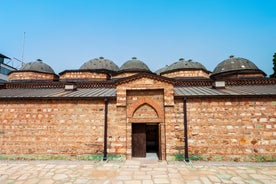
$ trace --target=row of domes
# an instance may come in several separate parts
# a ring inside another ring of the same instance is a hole
[[[120,68],[112,61],[104,58],[105,57],[100,57],[88,61],[85,63],[80,67],[81,70],[85,69],[86,70],[104,69],[112,71],[150,71],[150,70],[147,65],[143,62],[134,57],[130,60],[126,61]]]
[[[103,57],[99,57],[88,61],[81,66],[79,70],[97,70],[102,69],[111,71],[115,72],[122,71],[144,71],[151,72],[147,65],[143,62],[134,57],[130,60],[126,61],[120,68],[112,61]],[[223,61],[216,66],[212,74],[212,75],[216,75],[216,74],[234,71],[238,71],[247,70],[257,71],[264,74],[264,72],[259,69],[254,63],[246,59],[240,57],[236,58],[234,56],[230,56],[229,58]],[[210,73],[201,63],[190,60],[185,61],[182,57],[178,61],[170,65],[160,69],[155,72],[158,75],[178,70],[184,70],[186,69],[191,70],[195,70],[200,69]],[[20,70],[23,71],[35,71],[49,73],[54,73],[54,70],[48,65],[44,63],[40,60],[24,64]]]

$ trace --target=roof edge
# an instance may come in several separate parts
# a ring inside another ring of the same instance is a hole
[[[165,82],[172,84],[176,83],[174,79],[162,76],[160,76],[154,73],[150,73],[142,72],[144,73],[139,73],[128,77],[122,78],[116,82],[116,85],[122,84],[131,81],[145,77],[151,78],[157,80]]]
[[[0,53],[0,56],[1,58],[12,59],[8,57]]]

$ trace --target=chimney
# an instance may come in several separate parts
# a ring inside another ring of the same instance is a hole
[[[67,91],[76,91],[77,89],[77,88],[76,84],[70,83],[72,84],[65,84],[64,90]]]
[[[212,88],[217,89],[225,89],[225,81],[214,81],[212,87]]]

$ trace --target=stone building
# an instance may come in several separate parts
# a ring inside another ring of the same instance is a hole
[[[213,72],[208,71],[201,63],[182,59],[153,73],[146,64],[134,57],[119,68],[113,61],[100,57],[86,62],[77,70],[66,70],[57,75],[51,67],[39,60],[28,63],[19,70],[9,73],[9,81],[0,86],[0,155],[63,155],[70,156],[92,154],[102,154],[105,160],[106,155],[119,155],[126,159],[130,159],[134,157],[146,157],[148,153],[157,153],[159,160],[173,160],[184,156],[185,160],[192,159],[215,160],[253,161],[260,160],[271,161],[276,159],[276,80],[267,78],[265,73],[258,68],[254,63],[246,59],[232,56],[217,65]]]

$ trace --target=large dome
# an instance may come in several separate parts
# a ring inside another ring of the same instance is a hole
[[[87,69],[90,70],[104,69],[112,71],[118,71],[119,69],[119,68],[113,61],[103,58],[105,57],[100,57],[98,58],[97,58],[90,60],[82,65],[80,68],[80,69],[85,70]]]
[[[264,72],[259,69],[255,64],[247,59],[242,58],[238,57],[230,56],[229,58],[223,61],[216,66],[212,74],[212,76],[216,75],[223,74],[231,72],[242,72],[246,71],[250,72],[251,71],[255,73],[263,73],[264,75]]]
[[[121,71],[150,71],[150,70],[147,65],[143,62],[139,60],[135,57],[132,57],[132,59],[125,62],[120,68]]]
[[[23,65],[20,70],[23,71],[34,71],[48,73],[53,73],[53,74],[55,73],[53,69],[48,65],[42,62],[43,61],[39,59],[33,62],[30,62]]]
[[[169,66],[162,69],[161,68],[161,72],[159,71],[161,73],[174,71],[178,70],[193,69],[201,69],[207,71],[207,70],[204,65],[201,64],[201,63],[190,60],[186,61],[182,58],[180,58],[179,61],[176,62],[170,65]]]

